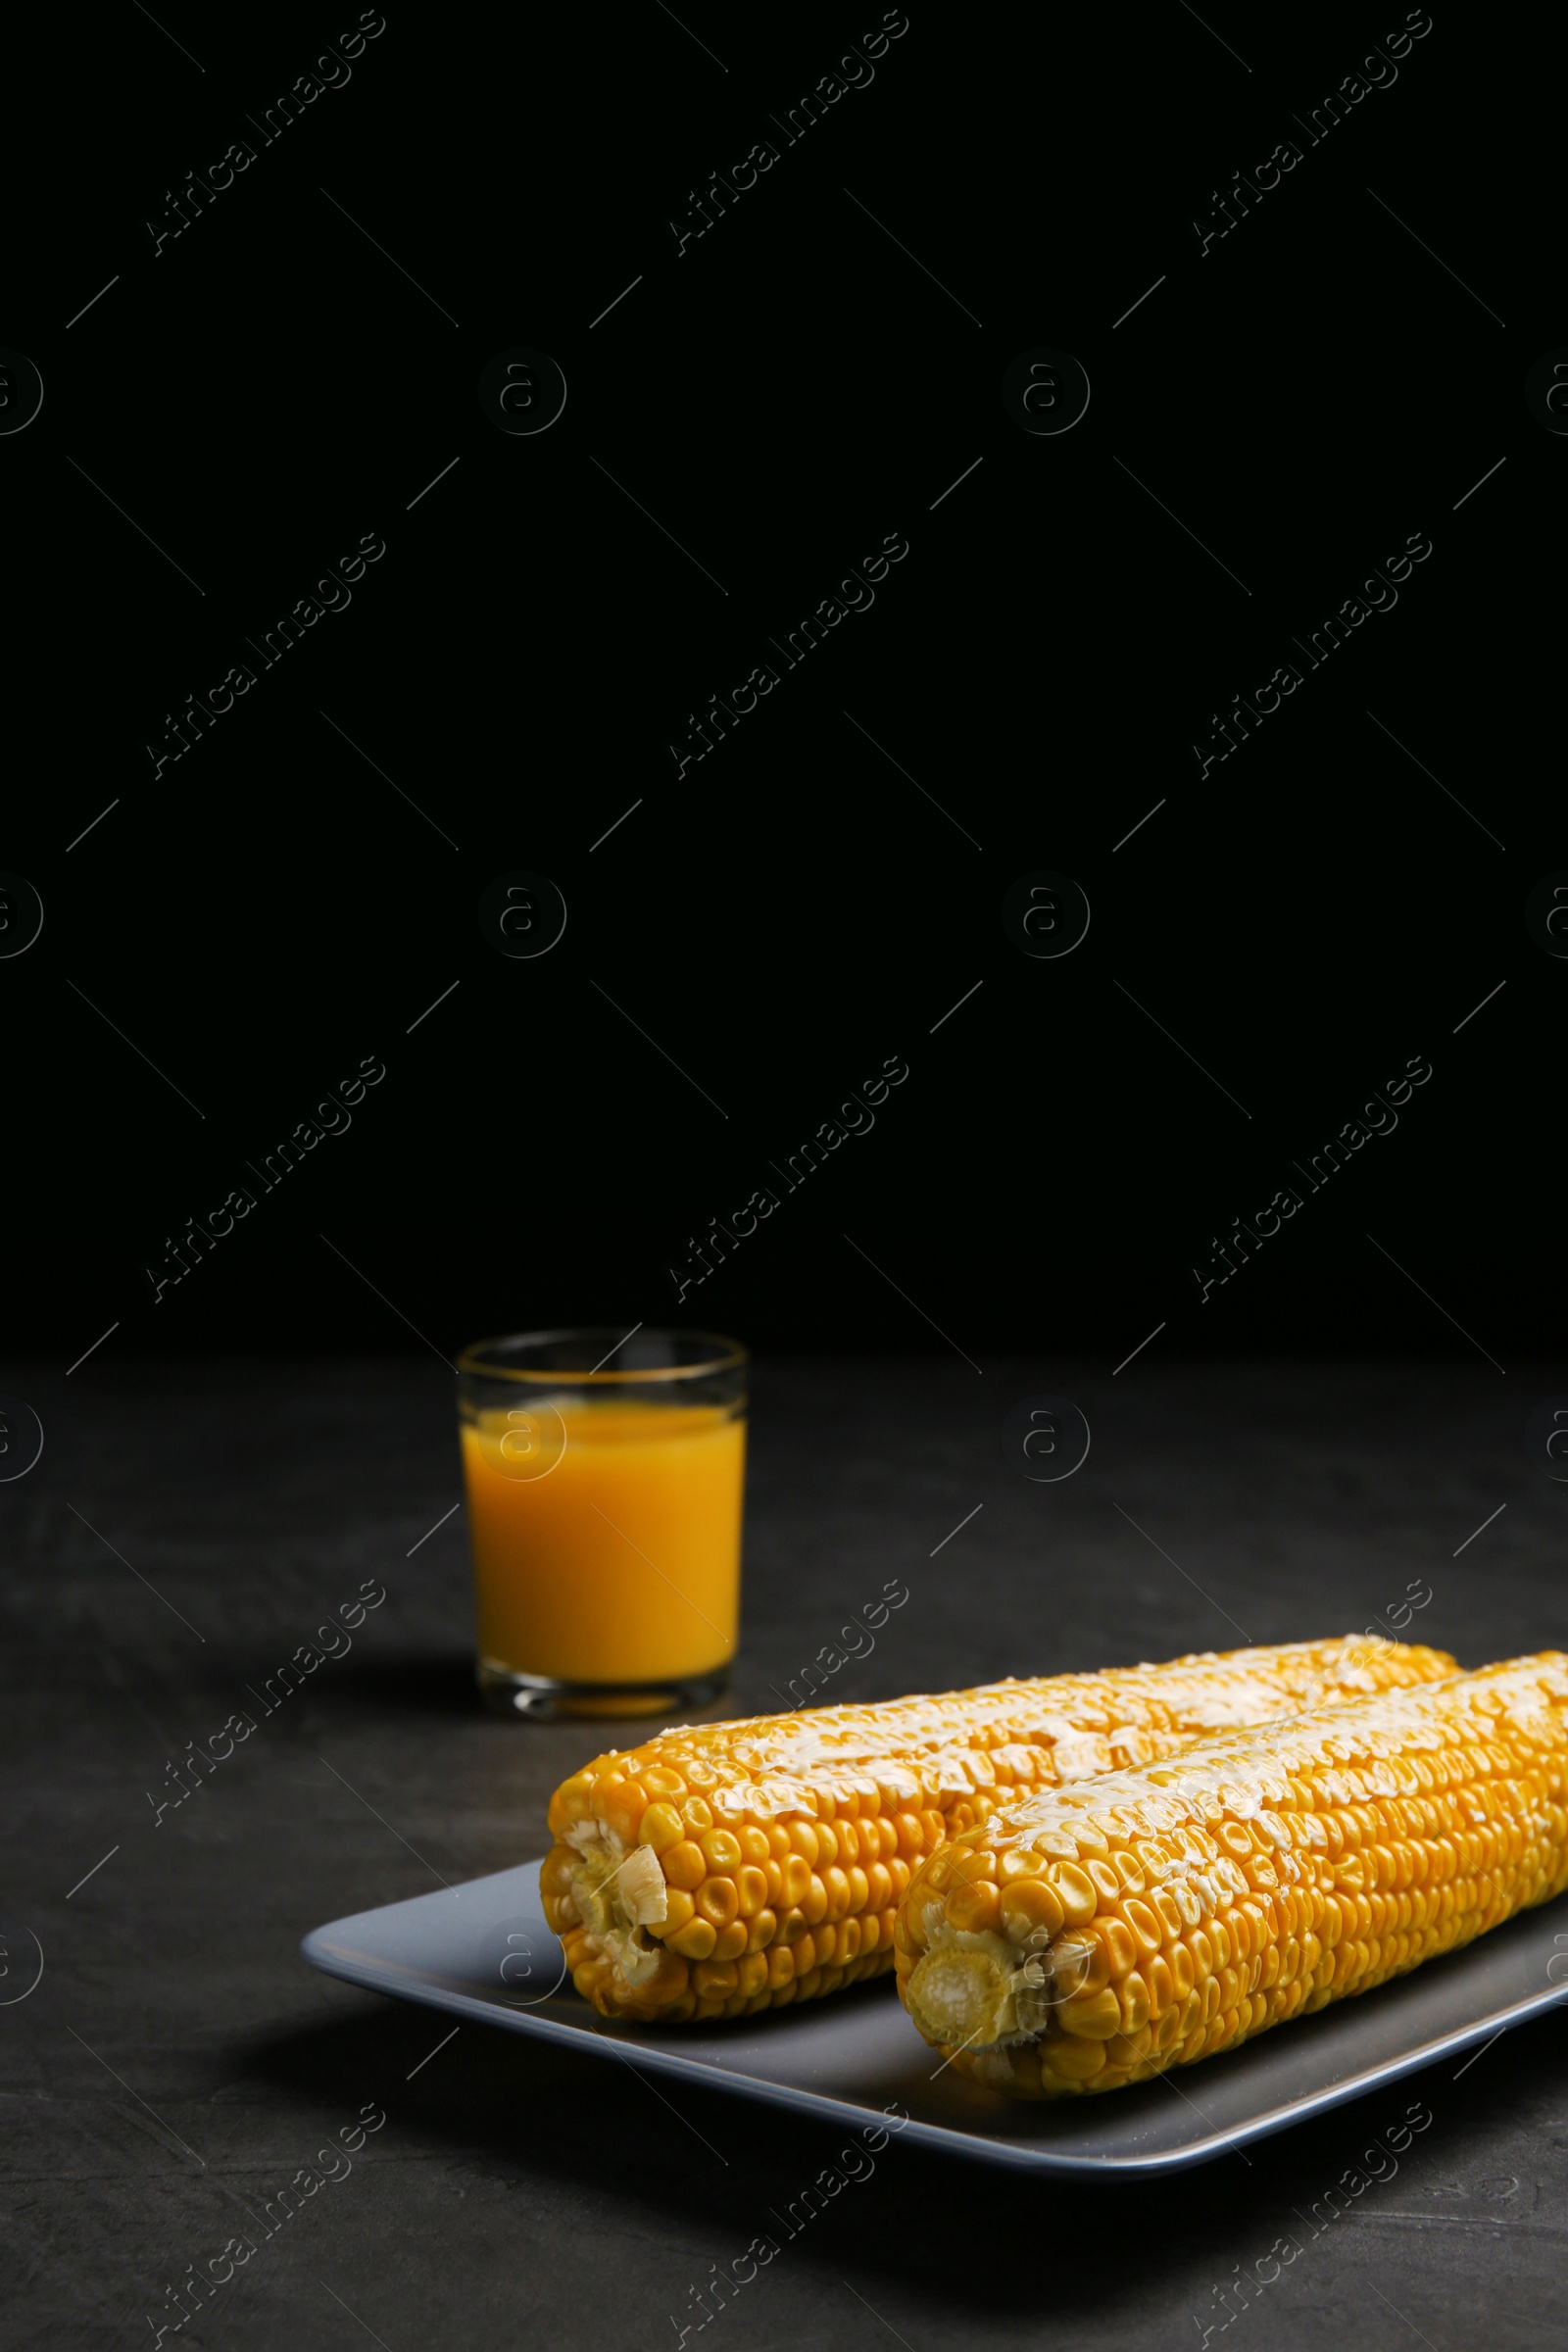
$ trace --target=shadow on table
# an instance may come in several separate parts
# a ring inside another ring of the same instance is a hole
[[[1417,2182],[1435,2170],[1444,2180],[1517,2120],[1519,2105],[1564,2070],[1568,2021],[1551,2016],[1511,2034],[1457,2084],[1443,2066],[1273,2138],[1164,2180],[1038,2180],[893,2139],[873,2157],[857,2134],[681,2082],[676,2096],[629,2060],[621,2068],[474,2025],[361,1995],[341,2021],[253,2045],[249,2064],[262,2078],[352,2111],[374,2098],[390,2119],[380,2149],[441,2153],[536,2202],[569,2184],[596,2202],[607,2192],[645,2211],[649,2229],[700,2221],[721,2264],[762,2236],[778,2246],[778,2275],[805,2261],[838,2286],[846,2270],[937,2300],[950,2327],[966,2309],[1034,2315],[1060,2341],[1091,2323],[1162,2326],[1173,2296],[1189,2298],[1198,2327],[1225,2320],[1210,2291],[1241,2272],[1249,2278],[1287,2230],[1302,2248],[1295,2277],[1333,2298],[1348,2260],[1367,2260],[1372,2243],[1357,2224],[1424,2195]],[[1323,2201],[1375,2138],[1400,2121],[1411,2102],[1425,2102],[1438,2124],[1410,2147],[1397,2193],[1385,2181],[1341,2223]],[[1464,2262],[1463,2231],[1440,2242],[1423,2229],[1406,2257],[1427,2275]]]
[[[445,1656],[413,1650],[397,1656],[350,1656],[334,1663],[331,1672],[317,1674],[311,1695],[318,1708],[337,1711],[477,1719],[485,1714],[476,1685],[472,1652],[461,1650]]]

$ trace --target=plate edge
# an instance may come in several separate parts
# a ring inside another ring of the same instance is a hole
[[[1565,1983],[1422,2045],[1417,2050],[1257,2118],[1235,2132],[1215,2134],[1181,2149],[1150,2156],[1067,2156],[992,2140],[910,2117],[898,2133],[913,2132],[916,2143],[1008,2170],[1098,2178],[1156,2177],[1193,2168],[1324,2114],[1455,2055],[1492,2033],[1494,2036],[1533,2021],[1568,2000]],[[411,1999],[500,2030],[518,2032],[587,2055],[620,2054],[636,2073],[633,2044],[518,2011],[505,2010],[466,1994],[410,1986],[405,1981],[378,1982],[372,1969],[349,1966],[325,1954],[323,1938],[361,1914],[313,1930],[300,1942],[300,1955],[318,1972],[389,1998]],[[642,2048],[641,2065],[740,2098],[748,2096],[858,2130],[886,2113],[756,2077],[739,2075],[660,2049]]]

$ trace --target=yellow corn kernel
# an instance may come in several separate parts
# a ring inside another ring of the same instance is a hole
[[[709,1877],[697,1889],[695,1898],[698,1915],[709,1920],[715,1930],[726,1928],[738,1915],[738,1891],[733,1879]]]
[[[707,1874],[707,1864],[700,1846],[687,1838],[662,1852],[660,1858],[664,1877],[669,1885],[686,1891],[693,1891],[702,1884]]]
[[[989,1880],[979,1880],[955,1886],[946,1899],[945,1915],[951,1925],[961,1932],[977,1933],[1001,1928],[1000,1890]]]
[[[594,1777],[594,1766],[589,1766],[561,1785],[553,1796],[549,1810],[549,1825],[555,1835],[560,1836],[567,1827],[584,1819],[589,1811],[589,1796]]]
[[[1124,2035],[1133,2035],[1148,2025],[1151,2014],[1151,1998],[1148,1984],[1142,1974],[1135,1970],[1123,1977],[1117,1989],[1120,2000],[1120,2022]]]
[[[655,2014],[685,1994],[689,1984],[690,1971],[687,1963],[682,1957],[666,1949],[661,1953],[658,1970],[653,1978],[638,1987],[639,1998],[649,2005],[650,2014]]]
[[[671,1949],[694,1961],[706,1961],[712,1952],[717,1938],[717,1933],[711,1924],[703,1918],[693,1917],[685,1927],[665,1938],[666,1949]]]
[[[1184,1926],[1183,1914],[1172,1892],[1163,1886],[1152,1890],[1149,1896],[1150,1907],[1159,1921],[1163,1939],[1167,1944],[1173,1944],[1182,1936]]]
[[[1061,2030],[1068,2034],[1103,2040],[1121,2030],[1123,2021],[1120,2001],[1113,1982],[1096,1991],[1083,1992],[1060,2004],[1059,2019]]]
[[[1105,1956],[1107,1981],[1123,1978],[1137,1965],[1139,1954],[1138,1942],[1126,1921],[1115,1912],[1102,1914],[1095,1922],[1093,1931]]]
[[[624,1844],[636,1843],[640,1824],[649,1802],[649,1793],[641,1782],[633,1778],[622,1781],[607,1796],[602,1816],[613,1835]]]
[[[1160,1921],[1148,1904],[1135,1897],[1127,1897],[1120,1905],[1121,1913],[1137,1939],[1141,1950],[1146,1954],[1152,1954],[1159,1949],[1162,1939]]]
[[[953,1880],[961,1884],[983,1879],[995,1881],[998,1867],[996,1854],[984,1845],[956,1847],[950,1855]]]
[[[1099,1904],[1099,1890],[1086,1872],[1075,1864],[1058,1862],[1050,1866],[1045,1874],[1046,1882],[1060,1903],[1065,1919],[1070,1926],[1082,1926],[1095,1917]]]
[[[650,1804],[642,1817],[639,1832],[639,1842],[653,1846],[656,1853],[662,1854],[684,1838],[684,1827],[675,1806],[659,1800]]]
[[[665,1902],[666,1909],[664,1922],[651,1924],[648,1932],[652,1935],[663,1938],[666,1942],[695,1917],[695,1906],[692,1896],[681,1890],[666,1887]]]
[[[1057,1999],[1099,1990],[1113,1980],[1105,1939],[1100,1935],[1098,1923],[1095,1929],[1069,1931],[1051,1946],[1053,1988]]]
[[[572,1875],[577,1865],[577,1858],[567,1846],[556,1846],[541,1866],[540,1890],[543,1897],[562,1897],[569,1894]]]
[[[739,1840],[730,1831],[715,1828],[706,1833],[699,1841],[709,1872],[721,1874],[732,1873],[740,1867],[742,1856]]]
[[[1107,1859],[1116,1879],[1119,1893],[1124,1896],[1142,1893],[1146,1884],[1144,1871],[1135,1855],[1125,1847],[1116,1847],[1108,1854]]]
[[[793,1852],[786,1858],[782,1871],[782,1900],[786,1907],[796,1907],[802,1904],[812,1883],[812,1871],[809,1863],[800,1852]]]
[[[1041,2052],[1040,2059],[1043,2075],[1047,2065],[1065,2082],[1082,2082],[1101,2073],[1105,2066],[1105,2048],[1102,2038],[1083,2038],[1067,2031]]]
[[[1005,1932],[1014,1942],[1023,1946],[1037,1930],[1049,1936],[1060,1931],[1065,1921],[1065,1913],[1059,1894],[1037,1875],[1022,1878],[1012,1877],[1001,1891],[1000,1907]],[[1004,1862],[1012,1863],[1018,1857],[1008,1854]]]

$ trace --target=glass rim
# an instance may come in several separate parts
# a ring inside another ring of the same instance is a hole
[[[558,1387],[601,1388],[699,1380],[741,1368],[749,1361],[748,1350],[739,1343],[713,1332],[655,1326],[655,1331],[673,1340],[705,1344],[706,1351],[698,1362],[609,1370],[598,1367],[582,1370],[502,1364],[481,1360],[486,1349],[529,1347],[573,1339],[610,1337],[612,1327],[565,1327],[513,1334],[470,1343],[459,1352],[457,1372],[480,1378]],[[607,1351],[607,1358],[636,1333],[623,1333]]]

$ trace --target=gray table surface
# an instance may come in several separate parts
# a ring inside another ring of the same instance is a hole
[[[433,1360],[127,1367],[109,1360],[80,1370],[7,1365],[3,1386],[40,1411],[47,1445],[36,1469],[1,1490],[6,1752],[0,2031],[7,2340],[25,2348],[145,2344],[177,2314],[167,2299],[369,2106],[385,2125],[288,2221],[169,2343],[230,2347],[673,2347],[702,2315],[691,2297],[839,2159],[839,2137],[812,2123],[693,2089],[672,2103],[647,2080],[472,2026],[439,2048],[445,2021],[313,1975],[297,1942],[318,1922],[502,1868],[538,1849],[549,1788],[600,1742],[584,1726],[507,1726],[479,1713],[471,1690],[466,1540],[459,1496],[449,1380]],[[891,1576],[911,1597],[826,1695],[858,1698],[1363,1626],[1422,1579],[1434,1593],[1411,1629],[1473,1663],[1562,1641],[1567,1495],[1529,1467],[1521,1428],[1553,1378],[1521,1365],[1133,1367],[1126,1372],[959,1360],[763,1365],[755,1386],[744,1647],[729,1712],[760,1710]],[[1043,2186],[891,2143],[700,2334],[736,2352],[879,2345],[1193,2346],[1209,2339],[1286,2346],[1548,2347],[1568,2336],[1568,2019],[1555,2015],[1451,2065],[1199,2172],[1153,2185]],[[368,1578],[388,1592],[354,1640],[180,1808],[153,1819],[166,1772]],[[1215,2287],[1255,2267],[1416,2097],[1431,2127],[1227,2327]],[[1062,1485],[1028,1486],[1004,1464],[998,1433],[1009,1405],[1043,1390],[1076,1396],[1095,1429],[1090,1460]]]

